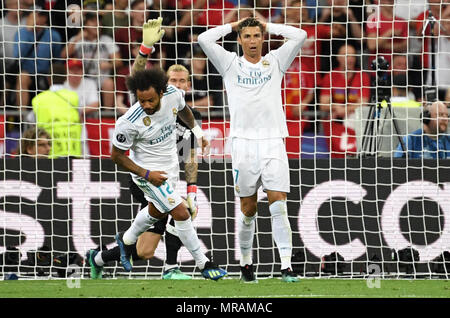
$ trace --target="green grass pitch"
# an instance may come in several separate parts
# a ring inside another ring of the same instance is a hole
[[[56,280],[32,280],[0,281],[0,298],[24,297],[29,298],[60,298],[111,297],[148,298],[157,297],[192,298],[196,297],[205,298],[211,297],[218,298],[250,297],[255,298],[288,298],[299,297],[312,298],[330,297],[334,298],[349,297],[381,298],[385,297],[416,298],[450,298],[450,280],[380,280],[379,288],[369,288],[366,280],[358,279],[303,279],[297,283],[285,283],[276,278],[266,279],[260,279],[257,284],[248,284],[242,283],[237,279],[228,278],[218,281],[213,281],[198,279],[187,281],[166,281],[154,279],[114,279],[94,280],[84,279],[76,281]],[[73,286],[79,286],[79,288],[69,288],[68,285]]]

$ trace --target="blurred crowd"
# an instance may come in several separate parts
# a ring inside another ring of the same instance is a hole
[[[148,19],[162,16],[166,35],[149,59],[148,67],[160,67],[166,70],[173,64],[184,64],[191,72],[191,89],[186,95],[188,104],[200,111],[205,119],[226,118],[226,97],[221,78],[197,44],[197,35],[209,28],[253,15],[268,22],[288,24],[306,30],[308,37],[298,57],[287,71],[283,85],[283,97],[291,138],[287,143],[298,143],[300,136],[322,134],[339,137],[338,129],[348,135],[354,135],[356,110],[387,96],[379,96],[380,77],[384,77],[392,104],[401,107],[421,107],[428,87],[437,86],[436,98],[445,102],[450,101],[450,0],[205,0],[4,0],[0,22],[0,131],[0,138],[10,135],[20,137],[38,119],[56,121],[71,113],[68,108],[77,110],[71,115],[73,123],[81,127],[67,133],[82,141],[86,134],[84,125],[91,119],[118,118],[134,102],[124,83],[142,40],[142,24]],[[60,90],[67,94],[52,101],[53,108],[43,109],[40,105],[47,103],[41,93]],[[267,35],[263,54],[280,46],[283,38]],[[239,53],[235,32],[223,39],[225,48]],[[341,138],[336,142],[329,138],[327,151],[333,151],[333,143],[344,149]],[[82,146],[72,154],[86,153],[86,146]],[[381,56],[386,63],[383,69],[380,61],[372,63]],[[15,153],[22,153],[19,141]]]

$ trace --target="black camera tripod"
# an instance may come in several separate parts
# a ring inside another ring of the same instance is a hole
[[[424,94],[425,100],[429,103],[431,103],[438,100],[438,91],[436,83],[436,75],[435,77],[436,69],[436,52],[434,28],[435,23],[437,23],[441,29],[447,32],[445,28],[433,15],[430,8],[428,11],[428,17],[425,22],[423,27],[422,34],[425,38],[426,34],[426,30],[428,26],[430,26],[431,54],[431,66],[430,71],[431,85],[424,88]]]
[[[403,151],[406,150],[403,140],[399,133],[398,124],[392,109],[390,94],[390,88],[391,82],[387,71],[389,67],[389,63],[381,56],[380,56],[372,61],[372,68],[377,70],[377,87],[376,94],[372,96],[369,106],[369,110],[363,134],[361,146],[360,156],[375,156],[378,152],[381,146],[381,138],[377,142],[379,132],[383,130],[385,120],[389,112],[392,119],[394,129]],[[381,128],[380,129],[381,114],[383,106],[386,107],[386,110]]]

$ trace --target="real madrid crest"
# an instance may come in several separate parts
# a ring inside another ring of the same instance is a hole
[[[263,60],[262,63],[263,67],[269,67],[270,65],[269,61],[265,60]]]
[[[239,186],[236,185],[235,188],[236,192],[239,193],[240,193],[240,189]]]
[[[178,111],[177,110],[175,107],[172,109],[173,115],[175,115],[176,116]]]
[[[169,204],[172,205],[176,202],[175,201],[173,198],[169,197],[168,200]]]
[[[143,119],[143,122],[145,126],[150,126],[151,124],[151,120],[149,116],[145,116]]]

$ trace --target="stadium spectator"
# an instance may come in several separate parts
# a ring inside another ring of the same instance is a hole
[[[332,158],[343,157],[356,153],[355,120],[355,110],[359,107],[366,105],[369,101],[370,97],[370,76],[356,67],[357,56],[355,48],[350,45],[344,45],[339,49],[337,58],[338,66],[332,72],[325,75],[321,82],[320,97],[320,110],[329,114],[327,118],[322,121],[324,135],[328,136],[327,140]]]
[[[330,25],[333,31],[333,35],[331,39],[331,49],[328,41],[324,43],[323,51],[324,55],[328,55],[331,53],[332,57],[332,61],[326,56],[322,58],[323,68],[328,70],[330,66],[332,68],[336,63],[335,59],[340,47],[343,45],[348,44],[352,45],[358,53],[362,52],[362,21],[358,20],[357,16],[354,12],[357,7],[349,7],[349,0],[326,0],[329,7],[323,10],[320,20],[320,23],[324,23]],[[333,66],[329,65],[331,61]],[[324,66],[328,63],[328,67]]]
[[[407,52],[408,40],[408,23],[403,19],[394,15],[394,0],[379,0],[378,12],[373,13],[367,18],[366,27],[367,46],[370,53],[369,60],[369,65],[378,55],[382,55],[389,63],[392,67],[392,53],[403,53]],[[370,73],[375,76],[375,71]]]
[[[310,124],[317,118],[306,117],[304,114],[308,109],[309,105],[313,104],[315,83],[314,82],[314,76],[302,69],[306,69],[300,62],[300,57],[297,56],[286,72],[282,85],[282,91],[283,105],[285,105],[285,111],[289,136],[285,138],[286,148],[289,152],[288,155],[294,156],[298,158],[300,155],[301,138],[305,129],[313,130],[314,126]]]
[[[50,72],[51,59],[60,57],[62,45],[59,33],[48,28],[48,12],[40,6],[36,4],[34,12],[28,15],[26,26],[20,28],[14,38],[14,57],[19,58],[21,67],[19,76],[16,85],[16,105],[21,106],[30,106],[31,91],[40,90],[44,90],[48,88],[48,84],[46,77]]]
[[[450,63],[448,57],[450,50],[450,23],[448,22],[450,18],[450,0],[428,0],[429,10],[426,10],[416,18],[416,36],[422,39],[422,64],[424,71],[424,76],[426,85],[430,86],[432,83],[431,73],[432,65],[431,51],[432,53],[431,40],[431,25],[428,25],[423,36],[422,34],[424,25],[429,18],[430,10],[432,15],[437,20],[434,24],[433,32],[435,45],[434,49],[435,57],[435,82],[438,88],[438,99],[443,100],[450,101],[450,80],[448,74],[450,67]]]
[[[257,11],[269,22],[279,21],[282,11],[283,3],[284,5],[283,0],[254,0],[254,5]]]
[[[322,46],[324,39],[329,39],[331,36],[331,30],[330,26],[315,23],[309,15],[306,0],[289,0],[285,12],[278,20],[279,23],[285,23],[292,26],[298,27],[307,32],[307,39],[304,44],[300,53],[301,59],[301,64],[305,66],[304,71],[309,73],[315,77],[314,81],[317,85],[320,81],[321,75],[318,71],[321,71],[321,66]]]
[[[425,108],[422,115],[423,123],[422,127],[411,133],[403,138],[403,142],[405,147],[406,153],[402,148],[400,142],[393,157],[399,158],[406,157],[411,158],[438,159],[445,159],[450,158],[450,136],[447,131],[448,127],[448,110],[445,104],[440,101],[436,101],[432,105]]]
[[[1,77],[0,90],[0,95],[4,88],[10,88],[14,86],[16,80],[15,76],[10,76],[19,73],[18,60],[14,58],[14,39],[15,35],[19,30],[19,25],[26,25],[26,19],[21,19],[19,12],[18,0],[6,0],[3,7],[4,15],[0,20],[0,73],[2,74],[6,73],[5,82],[5,87],[3,87],[3,80]]]
[[[190,49],[190,43],[195,41],[199,27],[195,22],[195,17],[198,15],[206,0],[197,0],[192,3],[191,0],[184,0],[180,1],[176,0],[170,0],[168,1],[153,1],[152,5],[146,10],[149,14],[148,19],[155,19],[161,16],[163,19],[163,23],[165,32],[163,44],[157,44],[157,46],[161,45],[160,53],[164,53],[167,58],[163,61],[169,66],[178,63],[183,63],[177,59],[180,57],[184,57]],[[203,26],[199,29],[203,30]]]
[[[394,54],[392,60],[392,78],[394,78],[399,75],[404,76],[405,80],[405,85],[403,86],[407,87],[408,98],[414,100],[416,99],[416,96],[413,91],[415,87],[410,87],[412,86],[416,84],[417,84],[417,82],[413,80],[411,75],[409,74],[408,63],[408,58],[406,54]],[[421,95],[416,95],[419,96]]]
[[[329,118],[343,120],[354,114],[356,108],[368,104],[370,97],[370,79],[367,73],[362,71],[356,67],[357,54],[355,48],[351,45],[344,45],[339,49],[337,58],[338,66],[330,73],[325,75],[321,82],[320,97],[320,110],[329,113]]]
[[[35,117],[35,121],[38,127],[44,129],[50,134],[52,142],[52,147],[50,153],[51,158],[70,156],[80,157],[82,153],[81,142],[82,127],[78,110],[79,97],[76,92],[66,89],[63,85],[66,79],[66,65],[53,63],[52,66],[52,73],[51,80],[52,84],[49,89],[39,94],[32,99],[33,110]]]
[[[173,43],[165,46],[167,57],[171,60],[169,65],[176,63],[187,64],[189,61],[177,61],[178,58],[187,56],[190,52],[192,42],[196,42],[198,35],[204,31],[210,26],[216,26],[222,24],[226,16],[235,5],[227,0],[192,0],[178,1],[178,5],[176,11],[180,13],[170,15],[170,20],[163,23],[170,24],[170,28],[166,30],[166,34],[165,41],[169,40]]]
[[[307,72],[303,71],[306,67],[300,63],[300,59],[296,57],[290,67],[286,72],[285,79],[283,83],[284,93],[282,94],[283,100],[283,104],[285,105],[286,117],[289,120],[297,120],[301,118],[302,111],[306,111],[309,104],[313,103],[314,95],[314,78]]]
[[[99,92],[95,81],[83,75],[83,62],[78,59],[69,59],[67,63],[67,70],[68,74],[67,79],[64,83],[64,88],[74,91],[78,94],[79,98],[78,108],[79,110],[81,121],[83,121],[90,115],[94,113],[98,112],[99,104]]]
[[[119,46],[120,52],[121,57],[124,62],[124,66],[128,66],[131,60],[130,52],[131,50],[131,45],[139,45],[142,40],[142,25],[145,23],[146,19],[145,11],[146,7],[146,0],[136,0],[131,3],[130,8],[130,15],[131,23],[130,28],[118,28],[114,35],[115,43]]]
[[[406,54],[394,54],[392,60],[392,68],[391,66],[393,76],[400,75],[406,75],[408,70],[408,59]]]
[[[213,106],[222,106],[222,81],[220,77],[212,74],[208,74],[208,61],[202,49],[198,45],[194,45],[192,59],[191,58],[192,81],[192,89],[186,96],[186,101],[188,105],[194,108],[201,113],[207,116],[208,112],[211,111]]]
[[[21,138],[19,153],[22,155],[35,157],[38,159],[48,158],[51,148],[51,138],[49,134],[43,128],[39,128],[35,127],[31,127],[24,132]]]
[[[393,107],[420,107],[421,103],[417,102],[414,97],[414,96],[410,94],[408,90],[407,76],[405,73],[401,74],[401,73],[393,76],[392,84],[392,88],[391,103]]]
[[[129,17],[127,9],[128,5],[128,0],[113,0],[113,6],[102,15],[101,20],[101,33],[110,37],[113,38],[116,31],[124,29],[128,31],[129,23]]]
[[[123,64],[120,55],[119,48],[114,42],[112,38],[106,35],[99,35],[99,26],[96,14],[91,13],[87,13],[84,18],[84,25],[82,30],[75,36],[71,38],[62,54],[63,58],[77,58],[83,60],[84,74],[92,78],[97,82],[97,86],[101,92],[101,106],[106,107],[113,108],[115,104],[115,93],[114,95],[115,85],[113,75]]]
[[[51,3],[47,2],[49,8],[51,7],[50,13],[51,25],[60,35],[64,44],[69,39],[76,35],[79,31],[79,27],[81,26],[82,0],[51,0]],[[88,9],[85,5],[83,8],[84,10]]]
[[[224,24],[233,22],[234,21],[245,18],[250,17],[257,16],[259,19],[264,21],[265,19],[259,12],[250,6],[241,4],[239,7],[236,7],[232,9],[225,15],[224,20]]]
[[[229,12],[231,8],[234,8],[234,4],[227,0],[208,0],[203,7],[204,10],[200,12],[194,24],[196,24],[210,27],[211,26],[223,25],[224,16]]]

